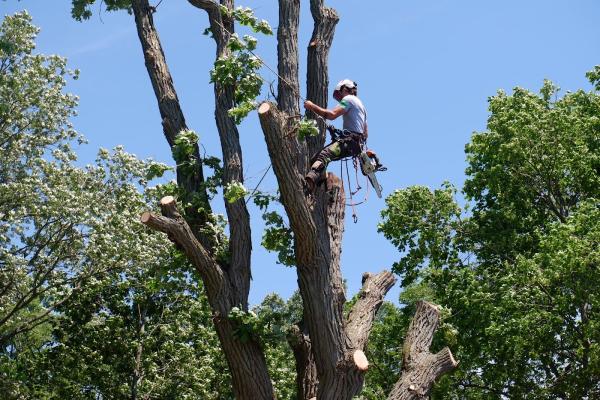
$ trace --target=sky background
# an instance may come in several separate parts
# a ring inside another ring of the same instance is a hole
[[[336,9],[340,17],[330,55],[330,92],[336,82],[347,77],[359,83],[359,95],[368,110],[369,147],[375,149],[389,171],[377,175],[386,196],[394,190],[420,184],[435,189],[448,180],[460,188],[465,180],[465,145],[474,131],[484,131],[488,115],[487,99],[501,89],[509,92],[517,85],[537,92],[546,78],[553,80],[564,92],[591,88],[584,75],[600,61],[600,0],[403,0],[372,2],[353,0],[327,0],[326,4]],[[70,67],[81,70],[80,80],[68,82],[67,90],[80,96],[79,114],[72,123],[90,142],[79,150],[81,164],[92,162],[98,149],[120,146],[142,158],[150,157],[172,165],[170,152],[162,132],[158,109],[144,63],[132,15],[122,12],[107,13],[99,3],[92,6],[94,14],[89,21],[77,22],[70,17],[70,0],[0,0],[1,16],[27,9],[40,29],[37,52],[66,56]],[[213,40],[201,34],[208,25],[207,15],[182,0],[163,0],[154,17],[188,126],[197,132],[207,154],[221,156],[214,119],[213,91],[208,76],[216,53]],[[359,290],[362,272],[389,269],[401,254],[376,230],[385,202],[370,192],[367,203],[357,207],[358,223],[352,223],[351,209],[347,210],[341,269],[348,285],[348,298]],[[251,206],[253,245],[251,304],[256,305],[271,291],[287,299],[297,288],[296,270],[276,264],[276,255],[266,252],[260,245],[263,227],[259,211]],[[240,126],[247,188],[254,188],[270,162],[256,113],[252,113]],[[304,82],[306,50],[313,27],[307,0],[303,0],[300,35],[300,78]],[[278,14],[276,0],[249,0],[236,4],[253,8],[257,16],[267,20],[276,29]],[[276,43],[274,37],[259,37],[258,53],[269,66],[276,67]],[[272,170],[259,189],[274,193],[277,187]],[[396,302],[400,291],[397,285],[386,299]],[[263,68],[263,77],[268,81],[276,81],[274,74]],[[214,200],[215,212],[224,212],[221,198]],[[339,175],[340,163],[333,163],[329,169]],[[354,200],[363,200],[365,190],[356,195]]]

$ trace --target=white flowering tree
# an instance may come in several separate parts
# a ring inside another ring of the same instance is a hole
[[[146,398],[150,396],[217,399],[228,391],[228,375],[222,373],[224,361],[218,350],[216,333],[212,329],[208,304],[185,259],[164,236],[145,229],[139,222],[139,214],[160,198],[164,187],[148,187],[148,180],[167,167],[161,164],[141,160],[119,148],[112,151],[101,150],[95,162],[83,168],[75,166],[76,156],[72,146],[83,140],[68,121],[75,113],[77,98],[64,90],[69,78],[77,78],[77,72],[68,70],[65,58],[34,54],[37,30],[28,14],[24,12],[5,17],[0,27],[0,269],[0,398]]]

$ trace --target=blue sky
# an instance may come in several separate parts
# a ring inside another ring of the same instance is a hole
[[[377,151],[389,171],[378,175],[385,194],[412,185],[424,185],[436,189],[445,179],[460,187],[465,178],[464,146],[474,131],[484,131],[487,117],[487,99],[501,89],[509,91],[517,85],[537,91],[546,77],[564,90],[591,89],[584,74],[600,61],[600,3],[596,0],[461,0],[411,0],[376,2],[349,0],[328,0],[327,4],[335,8],[341,17],[330,54],[331,86],[345,77],[359,83],[359,94],[369,112],[369,146]],[[81,162],[90,162],[99,147],[112,148],[120,144],[140,157],[150,157],[172,164],[168,147],[162,133],[157,106],[145,68],[132,16],[124,12],[107,13],[96,4],[93,17],[82,24],[71,19],[69,0],[0,0],[1,15],[27,9],[41,30],[38,40],[38,52],[67,56],[70,67],[81,69],[80,80],[69,83],[68,90],[80,96],[79,116],[73,121],[78,131],[90,141],[80,152]],[[208,73],[214,60],[214,42],[201,34],[208,25],[206,14],[182,0],[163,0],[154,17],[189,127],[198,132],[207,154],[221,156],[213,117],[214,101]],[[385,203],[371,192],[367,203],[357,207],[359,223],[353,224],[348,208],[342,258],[342,271],[348,285],[349,296],[359,290],[362,272],[389,268],[401,255],[376,230]],[[297,287],[295,270],[275,264],[276,256],[261,249],[262,222],[259,213],[252,209],[254,246],[251,304],[258,304],[267,293],[276,292],[287,298]],[[240,127],[247,187],[253,188],[269,164],[265,142],[254,113]],[[253,8],[257,16],[277,26],[277,2],[273,0],[249,0],[237,4]],[[305,77],[305,51],[312,29],[307,0],[303,0],[300,40],[301,58],[301,80]],[[276,67],[276,44],[274,38],[259,38],[258,54],[271,66]],[[272,171],[261,185],[262,190],[275,192],[276,184]],[[387,298],[396,301],[399,291],[396,286]],[[263,77],[272,82],[277,78],[265,69]],[[329,169],[339,174],[339,163],[333,163]],[[224,209],[218,198],[214,203],[216,211]],[[363,190],[354,199],[363,200]]]

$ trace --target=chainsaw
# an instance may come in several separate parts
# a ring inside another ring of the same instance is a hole
[[[367,176],[376,193],[379,198],[382,198],[382,188],[378,182],[375,173],[378,171],[384,171],[388,169],[381,165],[377,156],[374,152],[370,150],[366,150],[361,152],[359,156],[361,171],[363,175]]]

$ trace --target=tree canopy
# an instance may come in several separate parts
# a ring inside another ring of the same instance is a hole
[[[600,96],[594,91],[578,91],[559,96],[557,86],[546,80],[538,94],[518,87],[510,94],[500,91],[489,100],[488,131],[475,133],[467,147],[467,178],[462,192],[468,202],[462,211],[455,199],[456,191],[449,183],[435,190],[417,186],[397,191],[388,198],[380,229],[404,255],[394,267],[406,284],[430,288],[430,298],[450,309],[447,321],[457,331],[457,356],[463,366],[440,389],[440,398],[475,398],[501,397],[518,398],[593,398],[599,395],[598,342],[598,306],[594,288],[598,283],[598,210],[600,194],[599,131]],[[597,85],[597,68],[588,74],[592,84]]]

